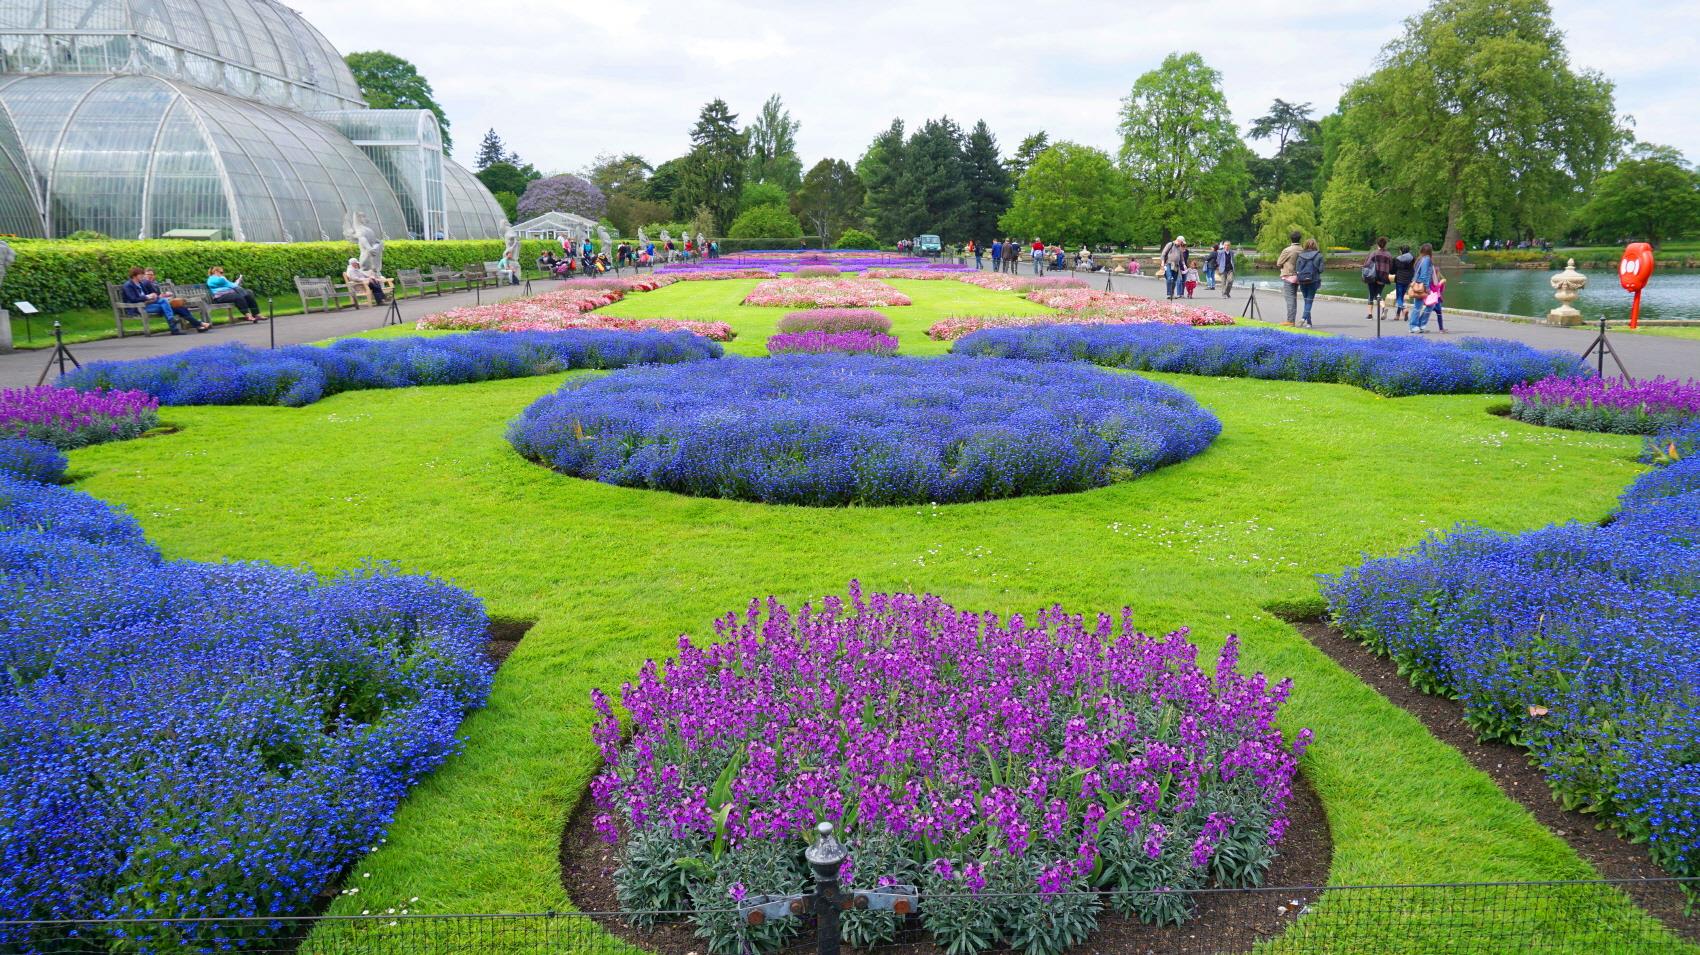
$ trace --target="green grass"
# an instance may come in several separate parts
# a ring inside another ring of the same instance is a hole
[[[359,893],[332,908],[344,914],[406,904],[415,913],[568,910],[555,862],[563,823],[597,767],[587,695],[592,687],[618,688],[648,658],[668,655],[678,634],[708,635],[713,618],[768,593],[799,601],[860,579],[871,588],[931,590],[965,608],[1018,611],[1060,602],[1080,613],[1129,607],[1150,632],[1189,626],[1199,647],[1212,653],[1229,631],[1243,635],[1245,666],[1295,680],[1282,728],[1317,732],[1302,768],[1323,799],[1334,839],[1333,884],[1575,879],[1597,874],[1459,755],[1264,609],[1317,598],[1313,576],[1404,547],[1464,519],[1507,530],[1605,514],[1636,471],[1637,438],[1541,429],[1487,414],[1495,397],[1436,396],[1389,400],[1346,386],[1150,375],[1188,391],[1223,420],[1224,434],[1206,453],[1135,481],[1080,494],[936,507],[816,509],[709,500],[607,486],[557,475],[518,458],[503,438],[506,422],[573,374],[472,385],[342,394],[306,408],[168,408],[161,417],[179,433],[73,452],[73,475],[85,491],[128,506],[170,558],[262,559],[329,572],[375,557],[446,578],[482,596],[492,614],[537,622],[497,677],[490,704],[465,722],[466,750],[423,782],[400,810],[387,844],[356,867]],[[778,310],[738,309],[746,282],[692,283],[626,299],[617,312],[732,321],[743,333],[734,350],[754,355]],[[943,351],[917,332],[936,315],[1011,302],[968,285],[900,282],[920,305],[890,310],[908,353]],[[1527,914],[1535,931],[1612,933],[1643,916],[1619,896],[1588,891],[1575,907]]]
[[[1694,327],[1666,326],[1642,326],[1632,331],[1623,325],[1614,326],[1612,331],[1630,334],[1680,338],[1694,340],[1700,340],[1700,322],[1696,322]]]

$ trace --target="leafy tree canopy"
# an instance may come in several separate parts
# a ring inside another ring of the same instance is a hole
[[[1010,208],[1012,181],[1007,168],[1000,159],[997,140],[982,119],[974,126],[967,139],[963,156],[964,172],[967,178],[967,204],[961,218],[962,237],[988,244],[998,231],[999,218]]]
[[[629,191],[641,191],[653,171],[649,163],[636,153],[618,154],[600,153],[585,174],[586,178],[609,196]]]
[[[1221,86],[1221,76],[1196,53],[1172,53],[1156,69],[1138,77],[1122,106],[1120,160],[1132,179],[1141,218],[1164,239],[1181,232],[1214,232],[1241,213],[1248,184],[1245,148],[1232,121]]]
[[[782,205],[764,204],[747,210],[739,215],[733,222],[728,233],[729,238],[800,238],[803,234],[802,227],[797,218],[789,213]]]
[[[493,193],[507,192],[518,196],[524,193],[529,183],[542,177],[536,170],[528,165],[522,168],[505,161],[489,164],[474,174]]]
[[[1325,248],[1329,243],[1318,222],[1316,203],[1309,193],[1287,193],[1274,200],[1264,200],[1254,218],[1258,228],[1256,247],[1261,254],[1274,255],[1289,244],[1290,232],[1298,230],[1304,239],[1315,239]]]
[[[864,217],[875,235],[888,244],[902,238],[909,230],[910,223],[919,219],[913,196],[901,187],[907,159],[905,129],[902,119],[894,119],[889,126],[876,137],[856,165],[856,170],[866,189]]]
[[[606,199],[598,188],[583,178],[568,173],[539,179],[530,183],[518,202],[517,213],[522,219],[529,219],[551,211],[571,213],[595,220],[601,219],[606,207]]]
[[[706,232],[715,235],[731,225],[744,182],[748,148],[747,135],[738,129],[736,114],[731,113],[726,103],[717,98],[704,106],[691,132],[692,149],[682,161],[673,206],[705,211],[712,224]]]
[[[752,181],[745,183],[740,198],[739,207],[741,211],[752,209],[763,205],[773,205],[784,207],[788,205],[789,199],[787,192],[782,186],[771,182]]]
[[[1051,146],[1047,132],[1041,130],[1024,138],[1009,161],[1008,168],[1011,182],[1019,181],[1036,157]]]
[[[1133,239],[1134,204],[1128,180],[1104,151],[1068,142],[1060,142],[1037,155],[1017,185],[1013,207],[999,219],[1003,232],[1025,240],[1034,236],[1069,247],[1079,244],[1124,243]]]
[[[800,217],[817,233],[829,237],[842,234],[861,221],[860,212],[865,193],[862,182],[848,162],[836,159],[821,159],[805,176],[796,197],[796,204]],[[851,246],[865,248],[871,246]]]
[[[373,109],[427,109],[436,116],[442,133],[444,153],[452,150],[450,124],[441,106],[436,101],[430,84],[410,61],[384,51],[347,53],[345,59],[368,106]]]
[[[1363,147],[1370,181],[1381,198],[1376,215],[1382,231],[1422,234],[1444,229],[1444,248],[1465,235],[1492,231],[1551,232],[1561,225],[1579,195],[1614,158],[1627,136],[1615,113],[1612,85],[1597,73],[1572,69],[1562,32],[1554,25],[1548,0],[1436,0],[1425,11],[1406,20],[1404,33],[1382,50],[1377,71],[1353,84],[1342,99],[1341,146],[1352,141]]]
[[[802,163],[796,152],[795,136],[799,126],[784,107],[780,96],[774,93],[764,104],[757,117],[747,131],[749,146],[749,156],[746,180],[776,184],[785,190],[787,196],[797,190],[801,183]]]
[[[1625,160],[1597,179],[1590,199],[1578,214],[1578,221],[1591,237],[1599,241],[1644,240],[1656,246],[1669,239],[1681,237],[1700,230],[1700,177],[1677,150],[1669,147],[1641,145]]]

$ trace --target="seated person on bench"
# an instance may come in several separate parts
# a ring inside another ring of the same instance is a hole
[[[240,278],[234,283],[226,277],[224,267],[214,265],[210,270],[205,284],[209,290],[211,299],[214,303],[234,305],[239,313],[250,323],[256,323],[262,319],[254,293],[240,285]]]
[[[186,321],[200,333],[210,328],[210,323],[201,321],[179,300],[170,299],[162,295],[156,282],[154,270],[134,267],[129,270],[129,279],[122,285],[121,294],[124,303],[143,305],[146,312],[164,317],[171,335],[182,334],[178,320]]]
[[[349,258],[344,277],[351,290],[358,285],[364,285],[371,291],[375,304],[380,305],[386,304],[383,276],[362,269],[358,258]]]

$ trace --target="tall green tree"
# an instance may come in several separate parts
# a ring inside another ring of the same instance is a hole
[[[1077,244],[1124,243],[1133,238],[1135,208],[1127,177],[1104,151],[1068,142],[1060,142],[1036,156],[1016,187],[1013,206],[999,220],[1003,233],[1026,239],[1035,236],[1070,247]]]
[[[871,230],[884,243],[892,243],[908,234],[912,222],[919,218],[914,197],[905,191],[905,168],[907,163],[905,129],[902,119],[894,119],[890,125],[875,138],[857,164],[856,171],[865,186],[865,204],[864,217]]]
[[[1427,10],[1406,20],[1404,33],[1382,50],[1376,71],[1350,85],[1342,100],[1341,142],[1359,142],[1371,163],[1370,178],[1386,201],[1381,211],[1383,231],[1444,230],[1444,247],[1450,248],[1462,235],[1513,229],[1528,234],[1553,232],[1566,220],[1585,189],[1626,143],[1626,132],[1615,113],[1612,84],[1597,73],[1572,69],[1562,32],[1554,25],[1548,0],[1435,0]]]
[[[1579,224],[1595,239],[1611,242],[1626,239],[1644,240],[1656,246],[1668,240],[1700,231],[1700,174],[1673,148],[1644,145],[1596,180],[1590,199],[1577,215]]]
[[[1047,133],[1041,130],[1024,138],[1009,161],[1008,168],[1012,184],[1020,180],[1037,156],[1049,148],[1051,144]]]
[[[610,197],[620,193],[641,191],[653,168],[642,156],[630,152],[623,154],[602,153],[598,155],[590,167],[583,175]]]
[[[964,157],[965,141],[960,127],[947,117],[927,121],[912,134],[905,148],[905,162],[899,188],[906,195],[912,213],[905,234],[933,233],[948,241],[960,241],[967,238],[965,220],[970,194]]]
[[[689,218],[692,208],[680,204],[677,199],[687,157],[679,157],[664,162],[657,166],[640,188],[636,190],[640,199],[665,205],[671,210],[668,215],[680,219]]]
[[[346,54],[345,60],[370,109],[425,109],[435,114],[441,129],[444,153],[452,150],[450,123],[442,108],[434,98],[432,87],[411,62],[386,51],[370,51]]]
[[[795,192],[801,184],[802,163],[796,152],[795,136],[800,124],[790,116],[778,94],[773,94],[764,104],[757,117],[747,131],[749,146],[749,159],[745,177],[751,181],[773,183],[785,189],[788,195]]]
[[[805,225],[828,239],[835,239],[846,230],[860,224],[860,213],[865,191],[862,181],[847,162],[837,159],[821,159],[804,177],[796,198],[797,212]]]
[[[475,175],[492,193],[509,192],[517,196],[522,195],[530,182],[542,177],[537,171],[528,165],[522,168],[505,161],[491,163],[478,170]]]
[[[684,159],[674,200],[675,207],[705,208],[713,224],[715,234],[724,234],[735,216],[744,180],[748,151],[747,136],[738,128],[737,119],[723,100],[716,98],[703,107],[691,132],[692,149]]]
[[[963,156],[963,163],[968,189],[967,204],[962,216],[963,238],[970,238],[982,243],[989,243],[998,230],[999,219],[1011,204],[1011,181],[1008,170],[1000,159],[997,140],[982,119],[973,128],[967,138]]]
[[[1139,76],[1122,106],[1120,161],[1131,177],[1141,216],[1165,240],[1178,233],[1215,234],[1242,213],[1248,182],[1245,147],[1230,116],[1218,71],[1209,67],[1198,53],[1171,53],[1157,69]]]
[[[1329,245],[1328,237],[1318,221],[1316,201],[1309,193],[1287,193],[1274,200],[1264,200],[1254,218],[1258,228],[1256,247],[1261,254],[1274,255],[1289,244],[1291,232],[1297,230],[1304,239],[1316,239],[1321,246]]]
[[[1320,201],[1321,222],[1332,237],[1355,248],[1368,248],[1378,226],[1378,199],[1369,177],[1369,163],[1362,149],[1357,143],[1347,143],[1341,149]]]
[[[1249,164],[1254,187],[1266,185],[1269,192],[1277,195],[1285,191],[1311,189],[1322,157],[1320,125],[1313,117],[1314,110],[1310,103],[1292,103],[1276,98],[1267,113],[1254,120],[1248,131],[1248,138],[1259,141],[1274,139],[1277,146],[1275,155],[1266,159],[1255,157]]]
[[[492,127],[486,133],[480,142],[474,161],[474,168],[481,171],[499,163],[505,163],[517,166],[517,157],[510,153],[498,133]]]

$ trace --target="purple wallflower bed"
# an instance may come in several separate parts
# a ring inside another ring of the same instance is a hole
[[[812,331],[833,332],[866,331],[886,334],[891,328],[891,318],[876,309],[856,309],[824,308],[793,311],[780,318],[777,326],[780,333],[792,333]]]
[[[775,334],[768,339],[766,345],[770,354],[862,354],[884,356],[896,355],[899,347],[899,340],[891,335],[862,330],[841,332],[813,331]]]
[[[1647,472],[1624,493],[1619,511],[1608,525],[1569,524],[1517,535],[1464,528],[1431,539],[1413,550],[1323,579],[1331,614],[1342,629],[1395,661],[1419,689],[1458,698],[1467,720],[1482,736],[1525,746],[1538,763],[1561,804],[1590,812],[1648,848],[1654,860],[1677,876],[1700,876],[1700,661],[1700,458],[1690,458]]]
[[[104,442],[134,438],[157,425],[158,400],[140,391],[82,390],[65,387],[41,386],[0,389],[0,434],[35,439],[66,450]]]
[[[612,369],[634,364],[685,362],[721,357],[722,347],[690,332],[570,330],[526,332],[487,331],[426,338],[345,339],[324,347],[302,345],[267,351],[237,344],[199,348],[160,357],[119,362],[94,362],[63,377],[62,384],[81,390],[125,388],[146,392],[167,405],[270,405],[303,406],[343,391],[461,383],[542,375],[573,369]]]
[[[69,462],[64,454],[54,445],[32,438],[10,437],[0,437],[0,474],[40,483],[60,483],[63,479]]]
[[[465,712],[483,703],[492,677],[481,651],[488,621],[475,597],[434,580],[370,568],[322,582],[311,573],[258,563],[212,564],[163,560],[131,517],[78,491],[0,477],[0,703],[0,920],[301,915],[341,871],[377,843],[404,793],[458,747],[454,733]],[[259,941],[280,927],[263,922],[81,930],[88,951],[213,951]],[[0,926],[0,950],[59,949],[20,926]]]
[[[853,581],[848,603],[834,596],[793,610],[771,598],[715,622],[716,642],[702,647],[681,637],[677,658],[646,666],[621,692],[630,740],[601,690],[592,695],[602,719],[592,733],[608,767],[591,784],[599,831],[619,845],[614,883],[623,909],[690,912],[713,954],[741,951],[732,900],[800,891],[807,883],[795,840],[819,820],[832,821],[851,854],[843,878],[853,889],[912,883],[926,899],[921,922],[944,951],[973,953],[1002,943],[1027,952],[1055,952],[1086,940],[1097,925],[1097,890],[1109,891],[1112,905],[1152,923],[1179,923],[1192,913],[1192,888],[1257,885],[1286,829],[1285,809],[1308,730],[1290,747],[1273,724],[1289,685],[1236,671],[1237,644],[1231,637],[1210,673],[1183,631],[1156,638],[1134,631],[1130,612],[1088,620],[1054,607],[1024,619],[960,610],[931,595],[862,593]],[[859,947],[894,940],[899,921],[892,913],[849,912],[843,924],[844,939]],[[783,948],[798,920],[774,920],[747,932],[757,952]]]
[[[1360,340],[1259,329],[1212,330],[1154,324],[1106,326],[1066,325],[976,331],[958,340],[951,350],[956,354],[1048,361],[1085,361],[1118,368],[1203,375],[1348,384],[1391,397],[1425,394],[1466,393],[1505,394],[1515,385],[1555,375],[1577,374],[1577,355],[1559,351],[1543,351],[1505,340],[1467,338],[1445,344],[1401,338]]]
[[[570,475],[627,486],[761,502],[828,506],[962,501],[1086,490],[1131,478],[1204,451],[1220,432],[1219,422],[1178,389],[1139,378],[1078,367],[954,358],[926,359],[896,357],[875,363],[854,357],[793,355],[632,369],[586,382],[574,382],[536,402],[509,426],[509,440],[523,456]]]
[[[1652,379],[1630,381],[1620,378],[1576,377],[1551,377],[1512,388],[1512,417],[1535,424],[1579,430],[1632,434],[1653,434],[1700,419],[1700,380]]]

